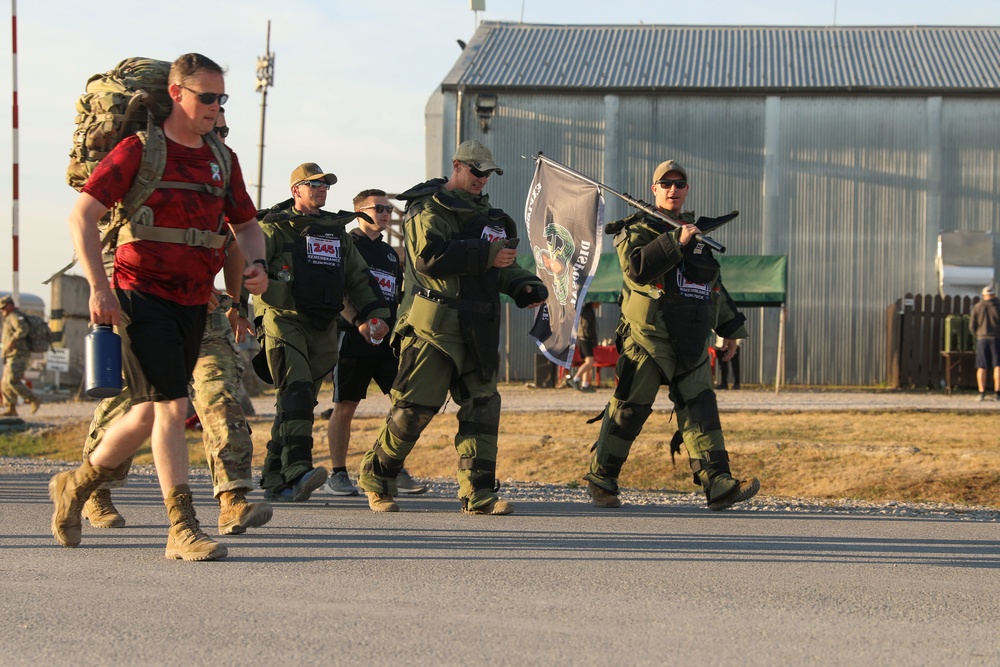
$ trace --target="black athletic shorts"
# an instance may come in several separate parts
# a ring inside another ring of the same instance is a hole
[[[587,339],[578,339],[576,344],[582,358],[593,357],[594,353],[595,341]]]
[[[976,369],[991,369],[1000,365],[1000,338],[984,338],[976,340]]]
[[[391,388],[397,374],[398,362],[389,346],[377,348],[378,354],[340,356],[338,363],[333,372],[334,391],[333,396],[334,403],[351,402],[360,402],[366,398],[368,387],[373,379],[377,383],[383,394],[387,394]]]
[[[187,398],[189,384],[199,353],[206,320],[207,305],[186,306],[158,297],[131,290],[115,289],[122,311],[119,332],[122,338],[122,365],[132,404]]]

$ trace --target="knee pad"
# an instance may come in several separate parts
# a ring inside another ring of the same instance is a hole
[[[483,459],[468,457],[461,457],[459,460],[459,470],[466,470],[470,471],[470,481],[473,487],[474,491],[487,490],[494,492],[499,491],[499,483],[497,482],[495,473],[496,467],[496,461],[491,461]]]
[[[404,466],[404,461],[390,457],[382,448],[380,444],[376,443],[373,449],[376,456],[372,460],[371,473],[377,476],[394,479]]]
[[[405,401],[399,401],[392,406],[387,422],[387,426],[390,433],[401,440],[408,442],[415,442],[437,412],[439,407],[421,405]]]
[[[693,473],[694,483],[701,485],[702,482],[700,473],[704,473],[707,479],[706,481],[710,481],[720,474],[731,475],[728,453],[724,450],[714,450],[703,453],[702,458],[689,460]]]
[[[293,435],[281,437],[282,445],[286,450],[285,456],[287,463],[293,463],[312,460],[313,436]]]
[[[314,408],[316,404],[315,390],[313,383],[299,380],[291,383],[282,392],[278,407],[278,418],[279,422],[298,421],[314,422]]]
[[[687,402],[686,406],[691,425],[703,433],[714,431],[720,431],[721,427],[716,396],[711,389],[706,389]]]
[[[632,442],[638,437],[645,422],[652,412],[652,406],[629,403],[621,403],[616,410],[609,430],[609,434]]]
[[[460,422],[458,431],[460,435],[480,435],[497,436],[499,431],[499,424],[501,408],[501,399],[499,393],[495,393],[489,397],[473,399],[472,421]]]

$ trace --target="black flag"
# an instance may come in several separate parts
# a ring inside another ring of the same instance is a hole
[[[542,279],[548,290],[548,300],[540,307],[530,334],[546,357],[552,361],[567,368],[571,366],[576,340],[576,326],[588,287],[596,272],[601,252],[604,199],[598,186],[539,154],[536,164],[536,169],[526,203],[525,216],[528,239],[535,262],[535,272]]]

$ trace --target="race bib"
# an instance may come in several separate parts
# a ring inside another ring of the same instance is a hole
[[[507,234],[505,228],[484,227],[482,232],[481,237],[489,242],[501,241],[507,239]]]
[[[685,277],[683,273],[676,271],[677,283],[681,296],[702,300],[709,300],[711,296],[711,286],[707,284],[698,283],[691,281]]]
[[[389,272],[383,271],[379,269],[371,268],[370,272],[377,281],[382,292],[383,297],[387,303],[395,303],[396,297],[396,276]]]
[[[339,238],[332,236],[316,236],[306,235],[306,251],[308,263],[313,264],[329,266],[340,266],[341,262],[341,242]]]

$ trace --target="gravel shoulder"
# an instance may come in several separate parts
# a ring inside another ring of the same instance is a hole
[[[861,391],[830,391],[810,389],[789,389],[776,393],[772,390],[717,391],[720,410],[724,412],[747,411],[855,411],[1000,412],[1000,403],[994,401],[978,402],[972,394],[957,394],[949,396],[939,392]],[[843,514],[876,516],[925,517],[963,521],[1000,522],[1000,507],[970,506],[928,503],[871,502],[759,496],[742,508],[748,511],[811,514]],[[598,413],[613,393],[607,386],[589,394],[570,390],[538,389],[522,384],[506,384],[500,388],[505,412],[540,412],[558,410],[571,410]],[[96,403],[91,401],[76,401],[49,396],[36,415],[24,415],[30,430],[43,431],[48,428],[89,421]],[[505,480],[502,494],[513,501],[588,502],[583,489]],[[704,501],[700,494],[633,490],[625,489],[622,499],[629,504],[702,507]],[[0,475],[43,473],[51,474],[68,468],[70,463],[22,458],[0,458]],[[390,408],[386,396],[371,396],[359,406],[357,415],[382,415]],[[429,496],[455,498],[457,487],[451,479],[429,479]],[[273,396],[264,395],[252,399],[258,416],[266,419],[274,414]],[[655,405],[656,410],[669,410],[671,405],[662,391]],[[151,466],[137,466],[132,473],[152,477],[156,474]],[[317,411],[330,407],[330,395],[321,396]],[[207,471],[192,470],[194,479],[207,479]],[[450,402],[444,411],[455,412],[455,406]]]

